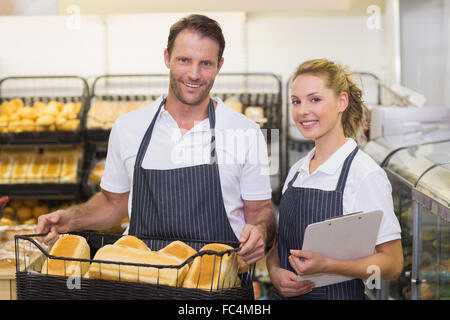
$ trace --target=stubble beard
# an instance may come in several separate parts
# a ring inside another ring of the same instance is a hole
[[[177,80],[171,73],[170,76],[170,84],[169,84],[172,91],[176,98],[181,102],[186,105],[197,106],[207,98],[214,83],[214,80],[210,82],[207,82],[201,86],[203,86],[203,88],[196,99],[194,100],[187,100],[184,95],[181,86],[184,85],[179,83],[182,81]]]

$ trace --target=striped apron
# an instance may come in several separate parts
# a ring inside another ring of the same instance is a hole
[[[343,193],[351,164],[358,150],[357,146],[345,160],[335,191],[329,191],[310,188],[294,187],[293,183],[297,179],[299,172],[296,173],[292,180],[288,183],[288,187],[282,196],[279,209],[279,231],[278,248],[280,263],[281,267],[295,273],[288,260],[290,253],[290,249],[301,249],[305,230],[308,225],[314,223],[338,216],[343,214]],[[318,288],[315,288],[307,294],[287,299],[302,300],[336,300],[365,299],[363,280],[357,279],[347,281]],[[279,299],[286,299],[280,292],[276,291],[275,297]]]
[[[132,208],[130,223],[129,234],[143,238],[152,250],[157,250],[169,243],[164,240],[146,240],[145,237],[176,240],[174,239],[182,239],[220,242],[239,241],[232,229],[227,216],[223,201],[215,147],[215,112],[212,100],[210,100],[208,107],[208,114],[211,132],[211,153],[210,164],[205,164],[188,167],[165,170],[145,169],[141,166],[148,147],[157,117],[165,103],[164,98],[143,138],[136,157],[133,179]],[[206,243],[203,242],[187,243],[198,250]]]

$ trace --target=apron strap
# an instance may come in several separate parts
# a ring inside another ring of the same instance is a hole
[[[349,155],[344,162],[338,182],[336,187],[336,191],[343,193],[344,191],[347,179],[350,169],[351,164],[355,156],[359,149],[357,146]]]
[[[300,172],[301,171],[297,171],[294,176],[290,181],[288,184],[289,189],[291,187],[292,187],[293,184],[297,178]]]
[[[141,143],[137,154],[135,163],[135,167],[141,167],[142,163],[150,142],[154,126],[155,126],[156,120],[162,108],[165,103],[167,98],[164,98],[160,104],[156,113],[152,121],[145,134]],[[216,164],[217,162],[215,133],[215,114],[214,105],[211,98],[208,105],[208,115],[210,123],[211,135],[211,139],[210,148],[211,146],[210,158],[211,164]]]

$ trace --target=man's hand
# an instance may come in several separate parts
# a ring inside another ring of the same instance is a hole
[[[47,214],[39,216],[36,230],[38,234],[44,233],[48,233],[44,238],[40,237],[38,240],[42,243],[49,244],[58,239],[59,233],[65,233],[70,231],[70,213],[66,210],[57,210],[57,211]]]
[[[241,249],[239,252],[239,254],[244,260],[248,265],[255,263],[264,257],[265,252],[266,228],[262,225],[256,225],[246,224],[244,227],[239,240],[241,243]]]

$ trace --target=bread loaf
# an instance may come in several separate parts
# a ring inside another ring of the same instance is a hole
[[[188,288],[195,288],[207,290],[214,290],[226,288],[231,288],[240,285],[240,279],[238,278],[239,260],[235,252],[224,254],[222,256],[214,254],[205,254],[200,257],[196,257],[183,283],[183,287]],[[203,246],[199,252],[210,250],[219,253],[233,248],[224,244],[214,243]]]
[[[97,278],[109,280],[116,280],[134,282],[139,282],[172,286],[181,286],[189,268],[187,265],[180,268],[170,268],[140,267],[120,264],[99,263],[93,262],[89,268],[88,275],[89,279]],[[171,265],[175,266],[180,265],[183,261],[175,257],[161,253],[149,251],[123,247],[115,245],[106,245],[97,251],[94,260],[110,261],[126,263],[134,263],[164,266]]]
[[[161,253],[172,255],[178,258],[183,261],[187,260],[190,257],[197,253],[197,251],[185,243],[181,241],[174,241],[159,251]]]
[[[13,160],[11,156],[6,154],[2,154],[0,160],[0,184],[5,184],[9,183],[13,165]]]
[[[44,168],[47,159],[44,155],[40,154],[38,154],[33,156],[30,164],[28,169],[27,178],[27,182],[39,182],[41,181]]]
[[[62,235],[55,243],[50,251],[50,255],[60,257],[82,259],[90,259],[90,248],[85,238],[77,235]],[[89,262],[84,262],[64,260],[54,259],[47,259],[44,264],[41,271],[42,274],[65,276],[76,276],[78,277],[84,275],[88,269],[90,264]]]
[[[114,245],[119,246],[125,248],[130,248],[147,251],[151,251],[148,247],[145,242],[134,236],[128,235],[124,235],[126,236],[123,236],[114,243]]]

